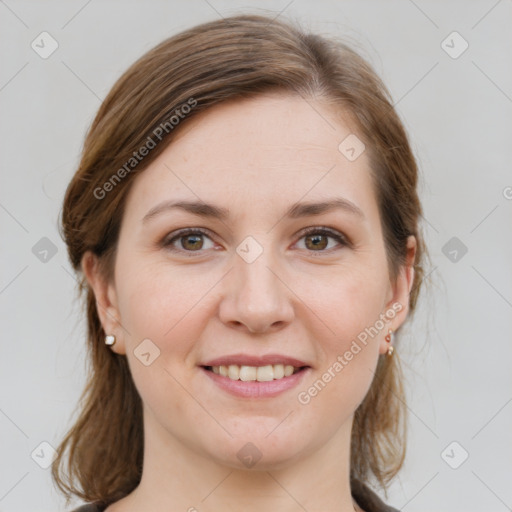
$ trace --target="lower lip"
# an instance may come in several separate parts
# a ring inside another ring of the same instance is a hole
[[[310,370],[309,367],[287,377],[270,381],[258,382],[260,381],[249,381],[233,380],[228,377],[225,377],[203,368],[200,369],[221,388],[234,396],[248,398],[267,398],[276,396],[297,386],[300,382]]]

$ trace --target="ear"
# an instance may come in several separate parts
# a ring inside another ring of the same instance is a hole
[[[407,239],[406,259],[405,264],[399,269],[399,273],[395,281],[391,283],[391,297],[386,305],[386,311],[392,311],[396,313],[389,323],[386,327],[384,335],[388,333],[388,329],[395,331],[401,326],[407,317],[409,310],[409,297],[414,280],[414,268],[417,246],[416,238],[411,235]],[[388,351],[388,346],[383,336],[380,346],[379,353],[384,354]]]
[[[110,349],[119,354],[126,354],[124,335],[125,333],[120,322],[121,316],[118,307],[117,293],[114,284],[105,278],[100,271],[98,257],[89,250],[83,256],[81,262],[81,267],[89,285],[93,290],[96,301],[97,312],[103,328],[106,334],[113,334],[116,338],[116,342]]]

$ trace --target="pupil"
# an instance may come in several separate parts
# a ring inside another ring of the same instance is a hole
[[[196,242],[201,242],[201,237],[197,235],[189,235],[185,237],[185,245],[187,245],[188,244],[190,239],[195,239],[195,244],[193,241],[190,248],[195,249],[193,248],[198,248],[198,243]],[[185,247],[183,248],[189,248],[187,247],[183,246]]]
[[[325,241],[326,243],[326,237],[323,235],[311,235],[307,238],[312,241],[314,249],[315,248],[325,248],[326,246]],[[319,242],[319,239],[323,239],[323,244],[321,240]]]

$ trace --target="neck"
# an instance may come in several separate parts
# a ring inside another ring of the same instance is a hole
[[[263,510],[278,510],[284,512],[317,512],[329,510],[340,512],[353,512],[358,509],[351,496],[349,477],[350,441],[352,417],[322,447],[317,447],[309,453],[293,460],[266,467],[256,464],[260,469],[237,469],[206,457],[197,450],[182,443],[154,421],[148,422],[146,412],[144,418],[145,438],[143,472],[139,486],[116,506],[109,507],[108,512],[129,512],[137,510],[181,510],[188,512],[212,512],[221,510],[225,512],[259,512]]]

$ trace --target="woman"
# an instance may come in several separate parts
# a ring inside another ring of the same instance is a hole
[[[422,212],[417,193],[417,167],[406,136],[385,88],[368,64],[343,43],[306,33],[291,24],[247,14],[200,25],[168,39],[142,57],[119,79],[102,105],[88,133],[80,166],[67,190],[62,215],[63,236],[87,299],[88,338],[91,369],[81,405],[81,414],[61,444],[51,474],[68,499],[73,494],[90,503],[76,510],[118,512],[165,510],[392,511],[369,486],[371,478],[384,489],[402,466],[405,453],[404,401],[394,337],[415,307],[423,276],[424,242],[417,226]]]

